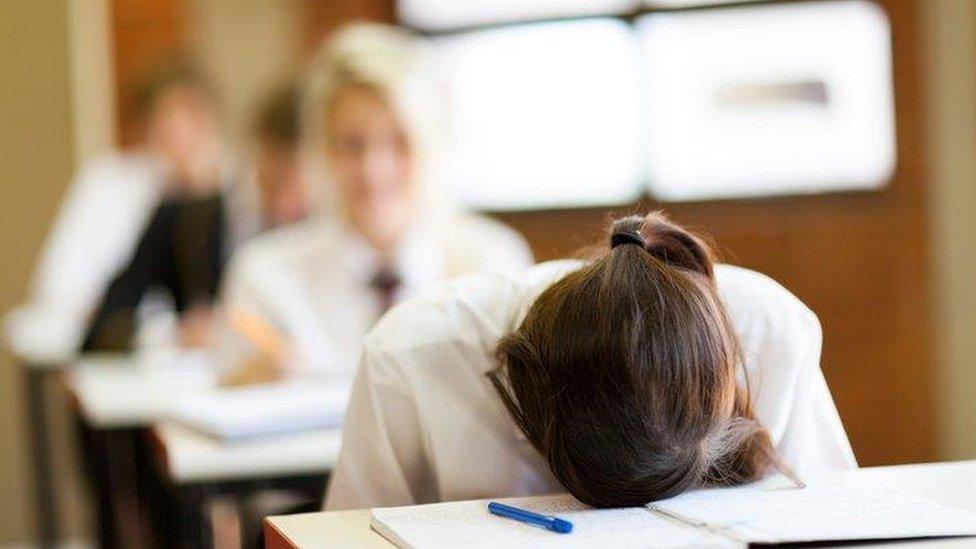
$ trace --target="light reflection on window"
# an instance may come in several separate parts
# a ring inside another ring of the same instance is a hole
[[[436,47],[445,70],[452,122],[451,141],[454,153],[449,180],[458,189],[462,200],[470,206],[487,209],[515,209],[623,203],[635,199],[640,191],[640,168],[639,71],[636,44],[627,23],[608,19],[590,19],[581,21],[537,24],[498,29],[442,39]]]

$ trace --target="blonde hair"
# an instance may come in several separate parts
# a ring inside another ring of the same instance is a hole
[[[435,188],[437,176],[431,166],[431,159],[440,145],[444,113],[437,107],[440,103],[427,44],[424,40],[400,28],[376,23],[354,23],[345,27],[322,44],[312,63],[303,101],[303,140],[318,177],[326,172],[327,162],[322,153],[329,139],[329,110],[341,91],[350,87],[361,87],[373,91],[393,110],[406,133],[414,166],[414,184],[418,194],[417,208],[445,211],[445,202]],[[325,211],[335,213],[337,206],[331,185],[324,185],[326,196],[321,197]]]

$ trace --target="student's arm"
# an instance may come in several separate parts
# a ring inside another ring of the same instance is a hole
[[[272,308],[265,302],[263,289],[267,287],[270,274],[261,268],[262,263],[246,245],[233,255],[225,272],[220,293],[220,307],[216,318],[214,354],[216,363],[223,373],[222,382],[228,385],[244,385],[276,380],[282,376],[280,357],[264,348],[261,340],[255,341],[248,326],[239,326],[241,322],[266,326],[276,334],[284,333],[272,319]]]
[[[777,429],[772,433],[781,457],[802,478],[834,471],[853,469],[857,466],[849,441],[821,370],[822,329],[816,315],[796,298],[784,290],[781,304],[768,304],[771,313],[766,322],[769,326],[770,339],[761,353],[766,360],[765,368],[777,368],[790,377],[765,390],[765,406],[776,402]],[[774,390],[777,385],[783,389]]]
[[[336,469],[331,481],[325,507],[329,510],[408,505],[429,501],[434,488],[423,450],[421,429],[413,394],[401,372],[392,365],[391,360],[376,352],[367,344],[353,388],[343,430],[343,443]]]
[[[136,308],[149,288],[159,286],[172,286],[174,279],[171,235],[175,210],[171,204],[164,204],[157,209],[140,239],[135,253],[127,265],[115,277],[104,294],[92,318],[82,347],[82,351],[105,350],[128,350],[132,344],[136,327]]]
[[[745,269],[721,265],[716,270],[720,293],[728,308],[739,337],[749,378],[750,395],[759,418],[768,431],[781,457],[801,478],[827,472],[855,468],[856,464],[849,442],[820,368],[822,332],[817,316],[790,292],[768,277]]]
[[[820,326],[818,322],[810,330],[813,335],[801,350],[803,357],[794,387],[792,401],[781,438],[778,442],[778,449],[782,458],[803,478],[834,471],[848,470],[857,468],[856,460],[820,366],[821,336]]]

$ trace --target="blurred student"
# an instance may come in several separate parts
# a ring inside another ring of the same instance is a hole
[[[288,84],[271,91],[263,101],[257,116],[254,131],[256,139],[253,167],[264,229],[276,228],[300,221],[308,215],[310,204],[309,191],[306,174],[301,161],[300,128],[301,88],[296,84]]]
[[[416,38],[393,27],[361,23],[345,29],[324,46],[315,63],[308,92],[305,121],[311,160],[321,165],[326,181],[319,188],[325,211],[306,222],[263,236],[245,246],[232,262],[223,296],[228,320],[222,360],[235,372],[228,381],[240,383],[278,378],[286,372],[352,377],[365,333],[392,304],[446,278],[473,273],[518,271],[531,263],[531,254],[519,234],[487,218],[455,211],[434,184],[437,155],[438,100],[426,66],[423,44]]]
[[[170,172],[166,192],[143,234],[129,263],[115,276],[93,318],[84,346],[85,350],[121,350],[131,347],[139,323],[135,317],[145,299],[153,292],[165,292],[179,316],[179,344],[192,347],[206,345],[210,338],[214,299],[226,258],[246,240],[261,231],[295,222],[303,218],[307,211],[307,192],[298,163],[298,95],[293,87],[275,91],[261,105],[254,125],[255,147],[251,179],[223,167],[217,111],[212,94],[208,94],[200,81],[194,81],[195,85],[169,89],[159,101],[169,101],[167,113],[170,117],[169,156]]]
[[[194,71],[179,63],[156,67],[137,88],[134,103],[140,141],[128,150],[115,152],[84,165],[70,185],[54,225],[46,240],[34,276],[28,302],[8,325],[14,347],[57,349],[56,355],[72,353],[82,346],[89,320],[111,279],[131,258],[162,197],[171,191],[170,186],[176,179],[172,174],[183,172],[185,185],[195,185],[212,167],[208,164],[218,145],[207,131],[201,132],[197,126],[210,124],[210,91]]]
[[[101,296],[88,323],[81,350],[126,350],[132,347],[137,326],[139,306],[148,293],[156,290],[160,301],[169,299],[179,315],[182,337],[191,343],[202,336],[210,302],[217,284],[227,233],[222,191],[227,182],[224,141],[220,132],[218,111],[213,93],[202,77],[188,65],[174,65],[160,68],[146,84],[141,95],[142,111],[146,113],[145,150],[156,165],[154,177],[143,184],[153,189],[157,195],[155,205],[148,208],[148,220],[140,232],[137,228],[134,250],[124,261],[117,264],[106,289],[95,294]]]
[[[712,253],[703,241],[656,213],[644,218],[633,216],[616,221],[603,251],[595,260],[551,262],[512,277],[469,277],[437,294],[402,305],[385,317],[368,337],[344,425],[343,444],[327,500],[328,510],[537,494],[567,491],[584,503],[601,507],[638,506],[701,486],[746,483],[775,468],[794,478],[857,466],[819,366],[821,334],[817,317],[785,289],[762,275],[733,266],[713,265]]]

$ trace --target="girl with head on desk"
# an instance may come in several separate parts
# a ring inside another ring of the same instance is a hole
[[[819,367],[821,332],[816,316],[785,289],[757,272],[716,264],[706,243],[656,212],[644,217],[632,216],[614,222],[604,249],[595,260],[547,262],[513,277],[467,277],[433,295],[404,304],[387,315],[368,336],[344,426],[343,445],[325,504],[329,510],[548,493],[568,491],[584,503],[606,507],[639,505],[701,486],[746,483],[776,469],[794,478],[857,466]]]
[[[531,255],[521,236],[495,221],[450,209],[432,183],[439,122],[438,102],[420,41],[401,30],[371,23],[347,27],[326,44],[314,63],[307,93],[306,130],[310,158],[327,180],[318,188],[326,210],[306,222],[262,237],[247,245],[232,261],[223,297],[226,310],[225,334],[220,359],[230,371],[226,381],[233,384],[272,380],[291,374],[341,378],[351,383],[365,333],[391,304],[445,278],[471,273],[517,271],[531,264]]]

